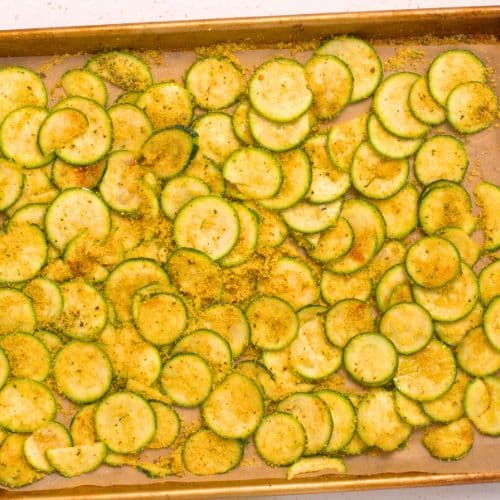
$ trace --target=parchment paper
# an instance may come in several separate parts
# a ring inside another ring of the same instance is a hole
[[[415,431],[404,449],[384,454],[369,453],[356,457],[346,457],[347,473],[356,475],[385,473],[410,472],[456,473],[461,472],[500,472],[500,439],[482,436],[476,432],[474,445],[471,451],[464,459],[454,462],[444,462],[432,458],[421,443],[421,431]],[[129,467],[113,468],[103,465],[95,473],[67,480],[53,473],[23,491],[67,488],[85,485],[133,485],[180,482],[188,484],[210,481],[239,481],[259,479],[285,478],[286,469],[265,467],[255,456],[253,447],[250,442],[246,447],[242,466],[227,474],[202,478],[187,473],[182,477],[154,480]],[[386,41],[374,42],[384,64],[385,74],[403,70],[415,71],[423,74],[434,57],[440,52],[448,48],[468,48],[477,54],[491,69],[490,84],[499,89],[500,75],[500,46],[496,41],[489,39],[471,39],[464,43],[458,40],[438,40],[427,39],[424,45],[414,42],[391,44]],[[460,138],[465,142],[470,161],[465,185],[471,193],[475,184],[482,178],[500,184],[500,127],[498,120],[493,126],[479,134]],[[6,64],[21,64],[44,73],[52,104],[63,94],[57,86],[58,79],[67,69],[82,66],[86,55],[60,57],[0,58],[0,66]],[[193,51],[170,53],[145,53],[144,56],[152,66],[155,81],[166,80],[182,81],[182,76],[196,56]],[[241,50],[234,46],[232,51],[250,75],[256,65],[272,56],[280,55],[295,58],[302,62],[308,60],[311,50],[267,49]],[[368,100],[348,108],[334,122],[339,123],[368,109],[370,104]],[[179,411],[183,418],[190,420],[197,417],[199,410]],[[145,459],[169,454],[169,449],[145,453]],[[433,129],[433,133],[448,133],[459,135],[444,125]],[[111,103],[119,91],[109,86]],[[68,422],[68,416],[61,416],[61,422]]]

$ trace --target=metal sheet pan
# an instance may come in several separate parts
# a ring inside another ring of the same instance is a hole
[[[267,46],[280,42],[301,42],[337,34],[349,33],[371,38],[403,38],[428,35],[435,36],[464,34],[500,36],[500,7],[467,8],[292,16],[161,23],[152,23],[28,30],[0,31],[0,57],[33,56],[95,51],[113,48],[187,50],[198,46],[224,42],[246,42],[260,46]],[[405,473],[362,476],[327,476],[289,481],[279,479],[227,481],[157,483],[139,486],[115,486],[103,487],[89,486],[67,489],[38,491],[0,492],[0,497],[21,498],[68,498],[117,499],[206,497],[217,498],[229,496],[360,490],[400,487],[431,486],[496,481],[500,481],[500,472],[451,473]]]

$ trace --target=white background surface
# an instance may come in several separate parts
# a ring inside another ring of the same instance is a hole
[[[8,29],[119,23],[195,19],[223,17],[254,16],[376,10],[464,6],[479,6],[499,4],[495,1],[459,0],[450,1],[440,0],[365,0],[359,1],[339,0],[135,0],[0,0],[1,11],[0,18],[0,29]],[[432,498],[447,500],[487,500],[500,499],[500,483],[498,484],[474,485],[404,490],[392,490],[352,493],[311,495],[299,498],[303,500],[420,500]],[[281,500],[298,499],[298,496],[274,498]]]

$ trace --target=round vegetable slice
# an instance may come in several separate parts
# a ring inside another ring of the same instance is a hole
[[[140,151],[143,145],[153,132],[153,127],[145,112],[132,103],[117,103],[107,110],[112,123],[113,131],[113,136],[112,151],[123,150],[136,152]]]
[[[412,400],[400,392],[399,391],[395,391],[394,395],[396,410],[402,420],[413,427],[419,427],[428,425],[430,423],[430,419],[422,409],[420,402]]]
[[[174,442],[178,435],[180,430],[180,420],[175,410],[165,404],[158,401],[152,401],[150,404],[155,414],[157,426],[154,438],[149,444],[148,447],[152,449],[163,448],[169,447]]]
[[[411,111],[418,120],[429,125],[438,125],[446,120],[446,111],[434,100],[429,91],[428,82],[426,77],[420,77],[415,81],[410,90],[409,99],[409,106]]]
[[[99,76],[87,70],[75,68],[67,71],[62,75],[60,83],[64,91],[68,97],[75,96],[79,96],[88,98],[97,102],[102,106],[106,106],[108,98],[108,94],[106,86]]]
[[[493,376],[489,376],[482,379],[476,379],[470,382],[466,390],[464,401],[465,412],[475,426],[482,434],[494,436],[500,435],[500,381],[498,377]]]
[[[342,202],[339,200],[329,203],[323,204],[314,204],[304,201],[298,203],[282,212],[282,217],[288,226],[297,231],[304,233],[316,233],[325,229],[335,224],[340,214],[342,206]]]
[[[201,196],[208,195],[210,191],[209,187],[204,181],[197,178],[183,175],[172,179],[166,183],[162,190],[160,201],[161,201],[161,207],[166,216],[173,220],[179,211],[183,206],[194,198]]]
[[[481,246],[469,235],[461,228],[449,227],[451,228],[444,228],[436,233],[439,236],[447,240],[455,246],[459,253],[462,260],[470,266],[473,266],[478,260],[481,250]]]
[[[361,301],[366,301],[370,295],[372,290],[372,284],[367,272],[364,270],[354,273],[346,275],[335,274],[327,270],[322,273],[320,285],[322,298],[329,304],[332,305],[345,299],[357,299]]]
[[[445,425],[434,426],[424,430],[423,439],[423,443],[431,455],[436,458],[443,460],[458,460],[467,454],[473,446],[474,436],[472,425],[466,417]]]
[[[489,304],[484,314],[483,324],[484,332],[490,343],[494,348],[500,351],[500,296],[494,298]]]
[[[52,467],[60,474],[65,477],[76,477],[94,471],[101,465],[105,458],[107,453],[107,449],[104,443],[99,442],[94,444],[70,447],[56,448],[51,449],[46,452],[47,459]]]
[[[22,192],[24,184],[24,175],[21,166],[9,161],[0,158],[0,182],[2,186],[2,190],[0,193],[0,210],[6,210],[15,203],[20,196]]]
[[[495,297],[500,294],[500,260],[497,260],[484,267],[479,276],[479,289],[481,301],[485,306]]]
[[[32,302],[28,296],[19,290],[12,288],[0,288],[0,335],[18,331],[30,333],[36,328],[36,317]]]
[[[457,347],[456,355],[458,364],[465,372],[473,376],[482,377],[496,373],[500,368],[500,352],[493,348],[485,334],[482,327],[476,327],[468,333]]]
[[[10,371],[9,361],[7,356],[4,351],[0,348],[0,388],[3,387],[9,377]]]

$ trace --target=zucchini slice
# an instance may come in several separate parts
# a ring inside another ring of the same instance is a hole
[[[229,253],[236,245],[240,232],[240,225],[237,212],[229,202],[218,196],[208,195],[195,198],[182,207],[175,218],[174,227],[174,237],[176,244],[180,247],[193,248],[204,253],[214,260],[220,259]]]
[[[250,207],[257,213],[259,220],[258,243],[258,248],[273,248],[277,247],[283,243],[287,236],[288,232],[287,226],[279,215],[256,204],[249,204],[247,201],[246,205]]]
[[[395,390],[394,397],[396,410],[402,420],[413,427],[420,427],[428,425],[430,422],[430,418],[424,412],[420,403],[409,398],[400,392]]]
[[[257,452],[262,459],[270,465],[279,466],[286,466],[294,463],[301,457],[305,450],[307,442],[305,432],[303,427],[297,418],[292,414],[277,411],[270,414],[264,417],[254,436],[254,441]]]
[[[373,100],[373,109],[383,127],[396,136],[407,139],[417,139],[423,136],[428,130],[428,126],[416,118],[412,113],[409,106],[408,99],[412,86],[419,77],[417,74],[409,72],[401,72],[390,75],[382,82],[375,93]]]
[[[488,340],[493,347],[499,351],[500,351],[500,296],[497,296],[490,302],[484,314],[483,324],[484,332]]]
[[[173,220],[179,211],[183,206],[194,198],[211,194],[208,186],[204,181],[197,178],[184,175],[181,175],[170,180],[166,183],[162,190],[160,199],[161,207],[166,216]]]
[[[493,347],[486,336],[482,327],[472,328],[457,347],[456,356],[458,364],[465,372],[472,376],[478,377],[482,377],[494,374],[500,369],[500,352]]]
[[[338,125],[332,126],[328,134],[327,141],[327,149],[333,164],[340,170],[344,172],[349,172],[353,156],[356,150],[361,143],[367,139],[367,123],[368,115],[366,113]]]
[[[63,146],[56,150],[57,156],[68,163],[76,165],[88,165],[96,163],[100,160],[107,154],[111,147],[112,141],[112,126],[110,118],[104,108],[94,101],[83,97],[74,96],[60,101],[53,109],[53,111],[69,108],[82,112],[85,116],[88,122],[88,126],[83,134],[79,135]]]
[[[48,350],[41,340],[30,334],[19,332],[4,335],[0,339],[0,347],[7,356],[10,369],[10,376],[18,378],[25,378],[35,380],[41,382],[45,380],[49,374],[51,367],[51,357]]]
[[[358,147],[352,159],[351,168],[351,177],[354,188],[362,194],[369,198],[384,199],[390,197],[396,193],[405,185],[408,178],[409,170],[409,165],[407,160],[390,160],[383,157],[366,141]]]
[[[56,333],[46,330],[38,330],[34,332],[35,337],[42,341],[45,346],[49,351],[52,357],[56,354],[59,349],[62,348],[63,344],[62,340]]]
[[[207,429],[202,429],[191,435],[186,441],[183,448],[182,453],[183,464],[190,473],[200,476],[220,474],[226,473],[238,466],[243,456],[244,447],[240,440],[232,439],[226,439],[218,435]]]
[[[415,174],[420,183],[427,185],[439,180],[448,180],[456,182],[461,182],[464,176],[468,166],[468,155],[462,142],[453,136],[447,135],[435,135],[425,141],[419,149],[415,158]]]
[[[199,356],[191,353],[180,353],[168,360],[163,367],[160,377],[160,384],[162,389],[173,401],[175,405],[189,408],[201,405],[207,398],[212,388],[212,372],[207,362]]]
[[[347,372],[355,381],[364,386],[372,387],[385,385],[392,380],[396,371],[398,363],[398,357],[397,352],[392,342],[385,336],[375,333],[360,333],[352,338],[346,345],[343,352],[343,363]]]
[[[209,110],[218,110],[226,108],[238,100],[244,89],[243,75],[239,69],[227,57],[220,57],[212,56],[199,59],[193,63],[186,73],[185,78],[185,84],[186,88],[193,96],[195,102],[199,107]]]
[[[17,201],[23,191],[24,181],[24,175],[21,166],[4,159],[0,159],[0,184],[3,188],[0,192],[0,211],[5,211]]]
[[[462,262],[460,274],[454,279],[442,288],[431,289],[414,286],[413,293],[416,302],[425,308],[434,320],[447,322],[456,321],[463,318],[473,310],[478,298],[478,288],[477,279],[471,268]]]
[[[447,240],[455,246],[459,253],[462,260],[470,266],[473,266],[477,261],[480,255],[481,247],[476,241],[461,228],[449,227],[451,228],[444,228],[436,233],[439,236]]]
[[[482,269],[479,276],[479,289],[481,301],[484,305],[488,305],[491,300],[498,295],[500,295],[500,260],[496,260]]]
[[[14,212],[11,216],[8,225],[22,224],[25,223],[35,225],[42,229],[44,228],[44,221],[45,215],[48,205],[44,203],[34,203],[25,205]]]
[[[313,95],[308,87],[304,68],[295,60],[284,58],[274,58],[261,65],[256,69],[249,82],[248,87],[249,99],[254,109],[262,116],[272,121],[281,122],[289,122],[304,114],[311,107],[313,100]]]
[[[50,421],[54,419],[57,409],[56,401],[51,391],[43,383],[28,379],[11,378],[3,387],[0,391],[0,426],[6,430],[13,432],[32,432],[43,426]]]
[[[344,217],[339,217],[334,225],[322,233],[321,233],[317,242],[312,249],[308,251],[309,256],[321,262],[328,262],[342,257],[347,254],[352,247],[354,240],[354,234],[351,226]]]
[[[382,389],[377,389],[370,393],[362,399],[359,405],[357,413],[358,419],[357,430],[362,440],[369,446],[374,446],[386,452],[395,450],[404,444],[409,437],[412,431],[412,427],[403,421],[400,417],[397,412],[393,393]]]
[[[333,425],[332,433],[329,441],[323,452],[327,454],[335,454],[342,450],[343,447],[349,443],[355,434],[357,421],[355,409],[349,399],[344,395],[335,391],[324,389],[314,394],[322,399],[329,409]]]
[[[352,338],[361,333],[371,332],[375,330],[376,311],[369,303],[356,299],[345,299],[334,304],[328,311],[325,320],[325,327],[326,335],[331,343],[336,346],[343,348]]]
[[[142,92],[136,91],[130,90],[132,91],[125,91],[119,95],[116,99],[115,104],[133,104],[135,105],[139,97],[141,96]]]
[[[274,295],[288,303],[296,310],[313,303],[319,298],[319,289],[314,276],[309,266],[303,261],[296,258],[282,257],[273,264],[267,277],[262,277],[258,283],[258,292],[268,295]],[[299,294],[296,292],[300,290]]]
[[[142,59],[130,53],[118,51],[112,51],[97,54],[89,59],[86,64],[85,68],[118,87],[127,90],[143,91],[149,87],[153,82],[150,69]]]
[[[440,322],[438,321],[433,324],[437,335],[440,340],[451,346],[455,346],[459,344],[470,330],[482,324],[483,318],[483,308],[479,302],[478,302],[470,312],[460,320],[449,322]]]
[[[28,168],[35,168],[43,166],[49,163],[54,158],[52,153],[45,155],[41,150],[38,144],[37,137],[42,124],[49,114],[46,109],[32,106],[28,106],[16,110],[7,115],[0,126],[0,146],[5,157]]]
[[[500,186],[486,182],[481,182],[474,188],[474,195],[476,203],[481,209],[480,220],[480,224],[483,231],[484,239],[483,247],[487,251],[491,252],[500,248],[500,224],[498,219],[498,215],[500,208]]]
[[[277,194],[281,186],[283,179],[283,175],[281,167],[278,161],[269,152],[262,149],[251,146],[247,146],[240,149],[231,154],[224,164],[223,171],[223,175],[226,181],[230,184],[236,198],[243,199],[262,199],[271,198]]]
[[[58,422],[54,421],[40,428],[28,437],[24,443],[24,452],[26,459],[32,467],[41,472],[49,473],[54,471],[53,467],[49,463],[46,456],[46,451],[56,448],[70,447],[72,444],[71,436],[64,426]]]
[[[366,98],[373,94],[380,82],[383,71],[382,64],[376,51],[368,42],[358,38],[347,36],[342,36],[333,39],[327,42],[317,49],[316,54],[325,55],[334,55],[346,63],[352,73],[353,83],[351,102],[357,102]]]
[[[403,139],[391,133],[384,128],[375,114],[371,114],[368,119],[367,129],[368,139],[372,147],[376,150],[378,154],[391,159],[402,159],[413,155],[422,143],[422,139]]]
[[[441,53],[434,59],[430,66],[428,73],[428,84],[430,93],[437,103],[444,107],[446,106],[448,97],[452,90],[464,82],[485,82],[487,77],[486,68],[480,59],[470,51],[461,49],[452,49]]]
[[[434,426],[424,430],[423,439],[423,443],[431,455],[436,458],[443,460],[457,460],[465,456],[471,450],[474,439],[473,428],[468,418],[463,418],[445,425]]]
[[[429,89],[427,77],[421,77],[416,79],[410,90],[408,103],[411,111],[418,120],[429,125],[438,125],[442,123],[446,120],[446,114],[445,109],[438,104],[431,95]]]
[[[415,354],[400,356],[398,367],[394,381],[397,389],[409,398],[420,401],[431,401],[436,399],[441,396],[450,389],[456,378],[456,366],[455,359],[451,350],[444,344],[436,340],[432,340],[424,348]]]
[[[112,451],[118,453],[137,453],[147,446],[154,436],[156,431],[156,418],[154,412],[148,402],[136,394],[124,391],[113,393],[102,400],[98,405],[95,411],[95,425],[97,437]]]
[[[81,188],[92,189],[97,186],[105,170],[105,162],[101,161],[95,164],[81,167],[77,167],[70,165],[59,159],[56,159],[52,166],[52,179],[54,183],[59,189],[64,190],[74,188]]]
[[[314,204],[304,201],[298,203],[282,212],[282,218],[289,227],[297,231],[304,233],[316,233],[324,230],[333,225],[337,220],[341,211],[342,205],[342,201],[338,200],[329,203],[321,204]]]
[[[251,106],[248,100],[241,100],[236,106],[233,112],[232,117],[232,123],[234,131],[238,139],[243,143],[249,145],[253,145],[254,141],[253,137],[250,131],[248,116]]]
[[[306,445],[303,453],[308,456],[320,453],[329,443],[332,432],[333,426],[329,408],[322,399],[313,394],[301,393],[295,393],[282,400],[278,405],[278,410],[295,416],[303,427],[306,435]]]
[[[77,446],[87,444],[93,444],[98,440],[95,431],[94,418],[95,410],[98,404],[91,404],[82,407],[72,418],[70,426],[70,431],[73,445]]]
[[[3,335],[19,331],[29,333],[33,332],[36,326],[36,317],[32,302],[28,296],[19,290],[12,288],[0,288],[0,335]]]
[[[287,479],[290,480],[301,474],[314,473],[321,472],[325,474],[331,474],[332,472],[342,474],[346,472],[346,467],[344,461],[340,458],[336,458],[321,456],[315,457],[306,457],[300,459],[288,468],[287,475]]]
[[[153,125],[143,110],[132,104],[122,103],[117,103],[107,110],[112,123],[113,131],[113,139],[111,151],[126,150],[134,152],[139,152],[144,144],[153,133]]]
[[[245,376],[237,373],[233,373],[228,376],[213,390],[204,403],[202,409],[203,420],[209,428],[219,436],[230,439],[244,439],[254,433],[262,418],[264,410],[263,397],[257,384]]]
[[[326,302],[331,305],[346,299],[356,299],[362,301],[366,301],[371,294],[372,288],[372,283],[367,272],[363,270],[347,275],[335,274],[325,269],[322,274],[320,283],[321,295]]]
[[[379,282],[386,272],[393,267],[404,262],[406,252],[406,248],[400,241],[394,240],[387,240],[375,256],[370,262],[367,271],[372,282]]]
[[[76,477],[96,470],[103,462],[107,453],[106,445],[100,442],[95,444],[70,447],[65,447],[49,449],[46,453],[47,459],[52,467],[61,475],[65,477]]]
[[[482,434],[494,436],[500,435],[500,378],[493,376],[489,376],[482,379],[476,379],[470,382],[465,392],[464,404],[466,415],[470,418],[474,425]]]
[[[305,74],[308,86],[312,92],[314,101],[314,107],[316,116],[321,119],[331,119],[340,113],[344,107],[348,105],[351,100],[353,85],[353,76],[348,66],[340,59],[334,55],[324,54],[317,54],[309,59],[304,67]]]
[[[102,79],[96,74],[84,69],[70,69],[63,74],[60,81],[62,87],[65,93],[68,97],[79,96],[93,100],[105,107],[108,99],[108,93],[107,88]]]
[[[0,388],[4,386],[10,374],[10,371],[9,360],[7,356],[4,351],[0,348]]]
[[[460,419],[464,414],[464,407],[463,403],[466,390],[469,383],[470,379],[465,373],[459,370],[456,377],[455,381],[449,390],[441,396],[435,400],[422,403],[422,409],[434,422],[448,423]]]
[[[17,109],[27,106],[31,106],[46,107],[48,98],[46,89],[42,80],[38,74],[27,68],[20,66],[5,66],[0,69],[0,94],[2,98],[0,105],[0,124],[8,114]]]
[[[341,451],[345,454],[349,456],[354,456],[359,455],[366,451],[368,447],[366,443],[360,438],[358,432],[355,432],[354,436],[349,442]]]
[[[180,420],[175,410],[163,403],[158,401],[152,401],[150,404],[155,414],[157,425],[155,435],[153,439],[148,446],[150,449],[165,448],[171,446],[179,434],[180,428]]]
[[[261,116],[255,111],[251,109],[248,114],[248,121],[250,132],[254,140],[261,146],[272,151],[279,152],[287,151],[300,145],[310,132],[314,124],[314,116],[309,111],[293,121],[282,123],[277,123],[269,120]]]
[[[89,403],[99,399],[109,390],[112,379],[112,367],[107,355],[95,344],[79,341],[72,341],[59,350],[54,360],[54,376],[58,390],[69,399],[77,403]]]
[[[409,283],[404,283],[397,285],[391,293],[388,302],[388,307],[407,302],[413,302],[413,295],[411,287]]]
[[[198,178],[207,184],[212,194],[223,196],[225,189],[225,182],[221,171],[212,160],[206,158],[199,154],[197,154],[190,162],[189,164],[183,172],[187,176]]]
[[[46,263],[48,249],[44,234],[38,227],[29,223],[9,224],[6,232],[0,232],[0,283],[17,283],[29,280],[34,277]]]
[[[414,303],[400,303],[392,306],[384,312],[379,323],[379,331],[384,335],[393,343],[397,351],[401,354],[412,354],[421,350],[431,341],[433,334],[433,322],[428,312],[422,307]]]

